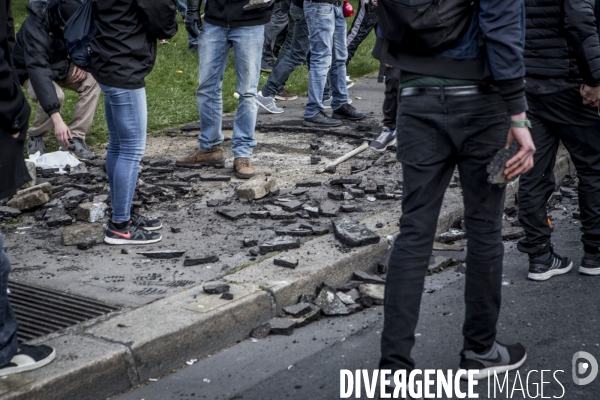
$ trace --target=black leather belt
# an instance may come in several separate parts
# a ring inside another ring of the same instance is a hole
[[[442,94],[442,89],[445,96],[460,96],[471,95],[490,92],[490,88],[484,88],[480,85],[468,85],[466,86],[449,86],[411,87],[403,88],[401,91],[401,97],[410,96],[438,95]]]

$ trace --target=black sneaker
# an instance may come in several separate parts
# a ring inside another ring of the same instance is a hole
[[[582,274],[594,276],[600,275],[600,254],[584,253],[584,258],[583,256],[581,267],[580,265],[579,272]]]
[[[566,257],[562,257],[555,253],[552,248],[549,252],[538,255],[530,256],[529,265],[529,270],[528,279],[539,281],[544,281],[549,279],[554,276],[568,273],[572,268],[572,262]]]
[[[151,218],[145,217],[139,214],[132,212],[130,215],[132,224],[138,227],[146,230],[151,231],[157,230],[162,228],[162,224],[160,220],[155,218]]]
[[[355,108],[349,104],[345,104],[333,111],[332,118],[337,119],[344,119],[353,120],[353,121],[362,119],[366,117],[366,115],[361,113],[357,112]]]
[[[488,378],[488,373],[492,376],[494,372],[498,373],[502,373],[520,368],[524,363],[527,357],[525,348],[519,343],[508,345],[504,345],[496,341],[492,347],[488,352],[481,354],[476,353],[470,350],[461,352],[460,370],[478,370],[480,371],[472,376],[477,380]],[[469,379],[466,374],[461,376],[461,379]]]
[[[397,140],[396,135],[396,130],[391,130],[387,127],[383,127],[379,136],[374,140],[370,143],[370,147],[374,150],[380,152],[384,151],[388,146],[392,146],[396,144]]]
[[[304,126],[315,127],[334,127],[342,125],[342,122],[331,118],[322,111],[310,118],[305,118],[303,124]]]
[[[104,243],[113,244],[117,245],[122,244],[149,244],[159,242],[162,238],[160,233],[148,231],[135,225],[131,222],[123,229],[119,229],[114,225],[112,221],[109,221],[105,233]]]
[[[33,370],[40,368],[48,364],[54,360],[56,355],[55,349],[49,346],[43,345],[32,346],[24,345],[20,345],[17,351],[8,364],[0,368],[0,376],[4,376]]]

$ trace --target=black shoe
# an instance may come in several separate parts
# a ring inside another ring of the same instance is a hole
[[[600,275],[600,253],[594,254],[585,252],[583,257],[581,267],[580,265],[579,272],[582,274],[594,276]]]
[[[366,115],[361,113],[357,112],[355,108],[349,104],[345,104],[333,111],[332,118],[337,119],[344,119],[353,120],[353,121],[362,119],[366,117]]]
[[[331,118],[322,111],[310,118],[305,118],[303,124],[304,126],[315,127],[334,127],[342,125],[342,122]]]
[[[529,270],[528,279],[539,281],[544,281],[549,279],[554,276],[568,273],[572,268],[572,262],[566,257],[562,257],[554,252],[552,248],[549,252],[537,255],[530,256],[529,265]]]
[[[144,229],[149,231],[153,231],[162,228],[162,222],[158,219],[152,218],[148,218],[136,213],[132,212],[130,216],[131,216],[131,223],[136,226]]]
[[[526,360],[527,356],[525,348],[519,343],[508,345],[504,345],[496,341],[490,350],[482,354],[476,353],[470,350],[461,352],[460,370],[478,370],[480,371],[472,376],[477,380],[487,378],[489,373],[491,377],[495,371],[497,373],[502,373],[520,368]],[[466,374],[461,376],[461,379],[469,379]]]
[[[4,376],[32,370],[40,368],[55,360],[56,352],[54,348],[44,345],[31,346],[25,345],[20,345],[17,351],[8,364],[0,368],[0,376]]]
[[[122,229],[117,228],[112,221],[109,221],[105,233],[104,243],[113,244],[117,245],[122,244],[148,244],[155,243],[161,240],[162,236],[158,233],[149,231],[132,224],[131,221]]]

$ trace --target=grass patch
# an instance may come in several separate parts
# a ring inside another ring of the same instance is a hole
[[[176,36],[169,40],[169,44],[159,45],[156,63],[154,69],[146,79],[146,85],[148,108],[148,131],[155,131],[178,125],[189,123],[199,119],[195,95],[198,82],[198,55],[188,51],[187,33],[183,24],[180,19],[179,30]],[[373,31],[359,47],[348,68],[348,74],[354,78],[363,76],[378,70],[379,62],[371,57],[371,52],[376,39]],[[238,102],[233,96],[236,86],[236,78],[232,53],[230,53],[223,84],[223,112],[235,111]],[[99,145],[108,141],[108,134],[105,120],[103,98],[101,96],[87,140],[90,145]],[[285,88],[291,92],[306,95],[308,86],[308,71],[306,66],[299,66],[289,79]],[[12,8],[17,31],[27,15],[26,6],[29,0],[12,0]],[[69,90],[65,90],[65,100],[61,114],[67,123],[71,119],[77,94]],[[48,151],[57,150],[59,146],[52,134],[47,144]],[[261,73],[259,88],[263,86],[267,80],[269,74]],[[357,11],[358,0],[350,0]],[[33,123],[35,112],[33,112],[29,123]],[[349,28],[352,21],[351,17],[347,22]]]

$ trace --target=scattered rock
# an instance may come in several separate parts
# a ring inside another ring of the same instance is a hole
[[[433,272],[437,272],[441,271],[451,264],[453,260],[451,257],[441,256],[431,256],[430,261],[428,268],[428,270]]]
[[[105,236],[105,230],[102,224],[98,223],[93,224],[83,224],[67,226],[62,230],[62,243],[66,246],[73,246],[82,243],[87,243],[91,242],[102,243]]]
[[[317,187],[322,185],[322,182],[320,181],[305,181],[301,182],[297,182],[296,184],[296,187]]]
[[[241,219],[245,217],[246,216],[246,212],[245,211],[230,209],[220,209],[216,212],[223,216],[233,221]]]
[[[36,185],[37,178],[36,177],[36,168],[35,163],[29,161],[25,161],[28,172],[31,178],[31,180],[21,186],[21,189],[26,189],[32,187]]]
[[[365,271],[355,271],[353,275],[353,279],[357,281],[374,284],[385,284],[385,280],[381,278],[381,277],[375,274]]]
[[[47,182],[20,191],[10,200],[7,202],[6,206],[17,209],[21,211],[30,209],[46,203],[50,200],[52,193],[51,185]]]
[[[276,235],[281,236],[306,237],[311,236],[315,233],[312,229],[276,229],[275,231]]]
[[[269,215],[271,219],[276,220],[292,220],[296,219],[296,215],[295,214],[291,214],[283,211],[270,211]]]
[[[209,200],[205,203],[207,203],[207,207],[218,207],[221,203],[221,201],[219,200]]]
[[[502,240],[507,241],[511,240],[515,240],[525,236],[525,230],[521,227],[508,227],[510,228],[506,228],[502,229]]]
[[[298,299],[298,303],[314,303],[316,297],[315,295],[305,294],[301,294]]]
[[[77,243],[77,248],[84,251],[89,249],[93,247],[97,244],[96,241],[92,241],[88,242]]]
[[[21,215],[21,211],[15,208],[4,206],[0,206],[0,216],[2,217],[13,218],[17,217]]]
[[[565,197],[569,198],[573,198],[578,197],[578,191],[576,190],[578,189],[561,186],[560,189],[561,194]]]
[[[446,244],[442,243],[434,242],[433,250],[440,251],[464,251],[465,247],[461,244],[460,243],[450,244]]]
[[[297,259],[292,257],[279,256],[274,258],[274,264],[282,267],[294,269],[298,266],[299,263]]]
[[[137,254],[153,259],[169,259],[178,258],[182,256],[186,251],[178,250],[161,250],[157,251],[153,251],[139,252]]]
[[[67,214],[63,207],[55,207],[53,208],[47,209],[44,219],[46,220],[46,225],[49,227],[54,227],[67,226],[71,225],[73,221],[71,216]],[[74,245],[78,242],[82,242],[79,240],[74,243]]]
[[[256,239],[244,239],[244,241],[243,242],[245,247],[253,247],[258,245],[258,240]]]
[[[100,202],[106,202],[110,200],[110,196],[107,194],[102,194],[98,195],[95,195],[93,198],[93,202],[97,203]]]
[[[70,173],[69,171],[69,176],[75,178],[83,178],[88,176],[89,172],[85,165],[81,163],[75,167],[71,168]]]
[[[275,335],[284,335],[288,336],[292,335],[297,323],[295,320],[288,318],[274,318],[268,322],[271,327],[270,334]]]
[[[442,234],[437,238],[437,241],[443,243],[449,243],[466,238],[466,232],[461,230],[455,229],[450,229],[449,231]]]
[[[200,180],[203,181],[219,181],[228,182],[231,180],[231,176],[227,175],[226,175],[205,174],[200,176]]]
[[[291,200],[293,201],[279,203],[279,206],[286,211],[291,212],[299,210],[302,207],[303,203],[295,200]]]
[[[348,295],[342,292],[337,292],[336,294],[339,299],[346,305],[356,304],[355,303],[355,301]]]
[[[297,304],[292,306],[284,307],[283,310],[284,311],[288,314],[292,315],[293,317],[298,318],[304,316],[309,313],[312,309],[311,304],[307,303],[299,303]]]
[[[321,161],[321,157],[313,156],[312,155],[310,160],[313,165],[317,164]]]
[[[129,254],[129,250],[124,248],[121,249],[121,254]]]
[[[177,179],[182,181],[187,182],[191,181],[192,179],[196,179],[200,178],[200,173],[198,172],[189,172],[185,173],[181,172],[183,173],[175,173],[174,176]]]
[[[229,292],[230,288],[231,287],[227,284],[221,283],[208,283],[203,286],[203,288],[204,292],[208,294],[220,294]]]
[[[365,194],[365,191],[361,189],[351,188],[348,191],[349,194],[353,196],[351,197],[358,198],[364,198]]]
[[[509,182],[504,174],[505,165],[508,160],[517,153],[520,148],[520,144],[515,140],[508,149],[503,148],[498,151],[492,160],[488,165],[486,169],[488,173],[488,182],[492,184],[496,184],[502,187]]]
[[[223,293],[220,297],[220,299],[227,300],[232,300],[234,299],[234,295],[230,293]]]
[[[319,213],[324,216],[327,217],[337,217],[339,214],[339,206],[335,203],[329,200],[324,201],[319,207]]]
[[[265,323],[255,328],[251,331],[250,336],[257,339],[262,339],[266,338],[269,334],[271,329],[271,325],[269,323]]]
[[[361,295],[358,289],[356,288],[355,288],[345,293],[345,294],[351,298],[352,300],[356,302],[360,297]]]
[[[274,188],[276,184],[276,179],[272,177],[267,177],[259,176],[253,178],[249,180],[237,187],[236,193],[239,198],[251,200],[259,199],[266,196],[270,193],[270,190]]]
[[[315,304],[322,310],[323,314],[332,316],[335,315],[348,315],[349,312],[345,305],[342,301],[336,294],[335,290],[328,286],[324,286],[315,300]]]
[[[270,215],[270,212],[268,211],[251,211],[250,214],[250,218],[257,219],[268,219]]]
[[[331,199],[340,201],[344,199],[344,193],[340,191],[333,191],[327,193],[329,198]]]
[[[265,243],[259,246],[260,252],[264,254],[275,251],[282,251],[291,249],[295,249],[300,247],[300,239],[294,239],[288,238],[290,239],[283,239],[275,241],[269,243]]]
[[[318,218],[319,216],[319,209],[318,207],[304,206],[303,208],[309,215],[309,217],[314,218]]]
[[[290,192],[291,195],[296,196],[301,196],[307,193],[309,191],[306,189],[295,189]]]
[[[372,299],[374,304],[379,305],[383,305],[384,298],[385,286],[377,284],[364,283],[359,286],[359,290],[362,295]]]
[[[363,282],[359,281],[351,280],[349,281],[338,287],[337,286],[337,291],[346,292],[350,291],[353,289],[357,289],[360,285]]]
[[[330,233],[332,229],[331,225],[327,225],[329,226],[318,226],[312,227],[313,234],[318,235],[322,235]]]
[[[192,258],[185,258],[183,266],[185,267],[194,266],[202,264],[210,263],[214,263],[219,261],[219,257],[214,255],[210,255],[208,256]]]
[[[77,207],[77,218],[83,221],[93,223],[105,218],[104,216],[107,209],[106,203],[100,202],[87,202],[85,203],[80,203]]]
[[[181,232],[181,228],[177,227],[175,227],[171,226],[170,229],[172,233],[179,233]]]
[[[356,210],[356,205],[352,204],[344,204],[340,207],[341,211],[348,213],[355,212]]]
[[[377,244],[380,240],[380,236],[359,223],[346,217],[331,218],[334,229],[334,233],[337,239],[348,246],[353,247],[361,246],[371,244]]]
[[[330,185],[334,186],[335,185],[360,185],[362,181],[362,177],[342,177],[340,178],[334,179],[330,181]]]

